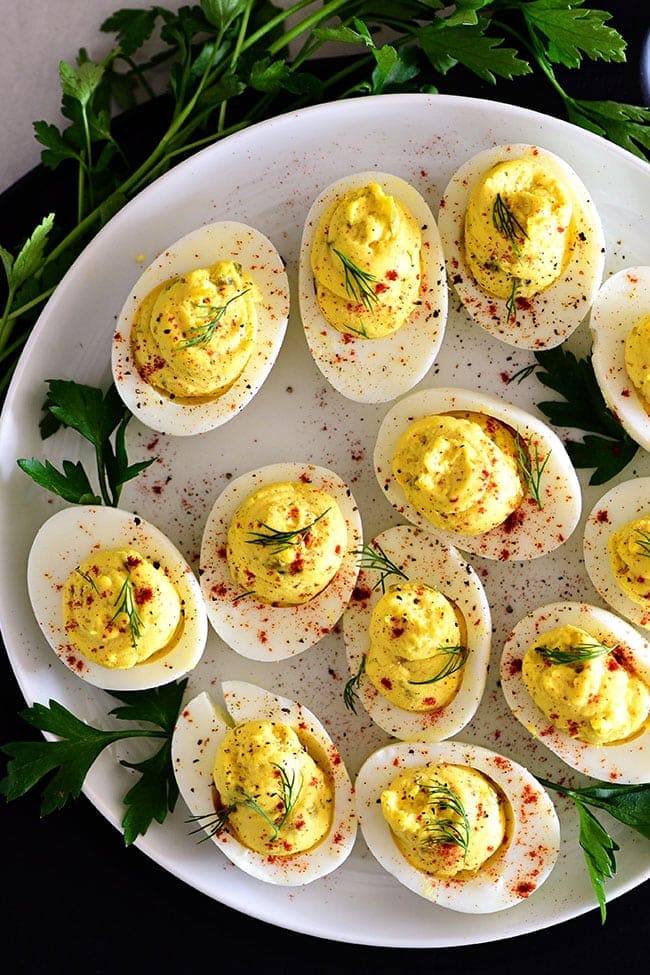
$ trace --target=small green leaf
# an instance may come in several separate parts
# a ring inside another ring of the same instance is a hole
[[[602,924],[606,919],[606,897],[604,881],[614,876],[616,872],[615,851],[620,850],[618,845],[602,826],[590,810],[585,807],[580,801],[576,803],[579,820],[579,842],[584,854],[589,875],[599,904]]]
[[[38,271],[42,262],[45,248],[47,244],[48,236],[54,226],[54,213],[50,213],[35,229],[23,246],[9,268],[5,256],[10,259],[10,255],[5,251],[3,255],[3,261],[9,285],[14,290],[20,287],[24,282]]]
[[[139,763],[121,762],[121,764],[140,773],[140,778],[126,794],[123,800],[127,810],[122,820],[125,845],[130,845],[140,835],[144,835],[153,820],[162,825],[168,813],[173,812],[179,794],[171,759],[171,742],[167,740],[153,756]]]
[[[582,0],[531,0],[521,6],[522,13],[530,28],[543,34],[547,39],[547,55],[550,61],[572,68],[579,68],[583,54],[594,60],[616,61],[621,62],[625,61],[626,42],[618,32],[605,24],[612,18],[612,14],[606,11],[582,9]]]
[[[474,73],[483,80],[495,84],[498,76],[509,79],[531,73],[532,69],[528,63],[518,57],[516,49],[500,47],[504,39],[485,35],[481,26],[454,26],[444,27],[444,20],[420,29],[415,32],[429,61],[436,70],[445,75],[453,66],[459,63]]]
[[[42,462],[36,458],[26,459],[17,459],[18,466],[36,483],[47,490],[59,496],[69,503],[78,504],[101,504],[101,498],[94,493],[82,464],[64,460],[62,473],[48,461]]]
[[[59,66],[59,75],[63,93],[76,100],[83,106],[87,105],[101,81],[105,66],[88,61],[84,61],[76,69],[66,61],[60,61]]]
[[[231,25],[235,19],[243,14],[247,5],[246,0],[201,0],[201,8],[208,22],[219,30],[224,31]]]
[[[155,28],[158,11],[154,6],[148,9],[120,9],[107,18],[101,25],[102,32],[109,33],[116,33],[119,46],[121,51],[125,56],[130,57],[143,46],[146,41],[150,38]]]

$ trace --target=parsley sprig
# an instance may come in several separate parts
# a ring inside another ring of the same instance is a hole
[[[48,381],[48,391],[43,407],[44,413],[40,425],[42,439],[48,438],[60,427],[70,427],[91,443],[94,449],[99,490],[95,490],[81,462],[62,461],[62,470],[57,469],[49,460],[43,461],[33,458],[21,458],[17,460],[18,466],[39,485],[70,503],[87,504],[103,504],[117,507],[124,484],[137,476],[154,461],[155,457],[129,465],[126,448],[126,430],[132,415],[120,398],[113,383],[104,394],[101,389],[71,381],[58,379]]]
[[[48,706],[38,703],[21,712],[20,716],[32,727],[55,736],[56,740],[13,741],[0,746],[0,751],[9,756],[5,776],[0,783],[0,792],[8,801],[15,800],[45,782],[41,798],[41,816],[64,808],[69,800],[78,798],[87,775],[98,756],[109,746],[123,740],[141,737],[162,740],[161,747],[148,758],[136,763],[121,760],[120,764],[137,772],[140,776],[123,798],[127,809],[122,821],[125,845],[131,845],[137,837],[145,833],[153,820],[163,824],[168,812],[173,812],[178,795],[178,791],[171,760],[171,738],[187,683],[187,679],[151,690],[110,693],[124,703],[108,712],[117,718],[139,724],[122,730],[102,730],[86,724],[58,702],[51,700]]]

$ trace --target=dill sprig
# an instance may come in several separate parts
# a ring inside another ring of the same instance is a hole
[[[517,277],[513,277],[510,294],[506,300],[507,324],[515,324],[517,317],[517,307],[516,305],[517,291],[521,280]]]
[[[232,813],[237,808],[237,804],[232,804],[222,809],[217,812],[203,815],[199,814],[192,817],[185,822],[191,823],[195,822],[201,824],[194,830],[190,831],[190,835],[194,835],[200,832],[207,831],[206,835],[203,836],[199,842],[203,842],[219,833],[225,828]]]
[[[143,621],[138,612],[134,598],[134,586],[128,574],[123,583],[116,599],[113,605],[117,607],[116,611],[110,621],[110,623],[114,623],[118,616],[122,613],[126,614],[131,635],[132,646],[135,648],[141,635],[141,629]]]
[[[332,250],[341,261],[344,269],[346,292],[356,300],[361,302],[368,311],[373,311],[373,305],[377,303],[379,299],[375,290],[370,286],[378,280],[375,275],[362,269],[348,258],[343,252],[333,247]]]
[[[641,552],[644,557],[650,557],[650,533],[646,532],[641,529],[636,529],[636,534],[640,537],[636,540]]]
[[[362,569],[377,570],[380,574],[380,578],[374,586],[373,590],[381,588],[382,593],[385,593],[385,580],[393,574],[408,581],[407,574],[391,560],[376,540],[368,544],[364,544],[354,553],[358,558],[358,566]]]
[[[366,656],[365,653],[362,657],[357,673],[346,682],[343,694],[344,703],[346,708],[356,714],[356,705],[358,698],[357,690],[366,667]]]
[[[184,349],[208,344],[213,337],[230,304],[244,295],[251,289],[247,288],[228,299],[223,305],[204,304],[196,303],[195,307],[203,314],[205,320],[198,325],[192,327],[189,332],[194,334],[180,345],[179,349]]]
[[[463,645],[447,645],[436,648],[437,653],[446,657],[439,671],[433,677],[420,681],[409,681],[409,684],[416,685],[422,685],[431,684],[442,680],[452,675],[462,668],[466,662],[469,652],[468,647]]]
[[[82,571],[78,565],[75,570],[94,591],[98,592],[96,584],[94,580],[90,574]]]
[[[427,833],[427,844],[435,844],[454,845],[460,847],[466,856],[468,851],[471,828],[466,811],[460,798],[454,790],[440,783],[428,786],[421,783],[420,787],[427,792],[431,804],[430,815],[426,817],[425,826]],[[448,811],[453,816],[444,816]]]
[[[277,554],[293,546],[297,545],[330,510],[329,506],[312,521],[302,528],[291,530],[277,530],[265,523],[261,523],[266,532],[258,532],[252,531],[248,533],[254,537],[246,541],[250,544],[265,546],[273,546],[273,554]]]
[[[531,452],[530,444],[522,439],[517,432],[515,440],[517,455],[517,463],[522,477],[530,494],[534,499],[540,511],[543,506],[541,498],[541,482],[544,471],[551,455],[551,451],[548,452],[542,462],[539,452],[538,445],[534,443],[534,448]]]
[[[536,646],[535,651],[545,659],[553,663],[562,664],[567,664],[576,663],[598,658],[611,652],[616,647],[611,647],[604,644],[599,641],[595,640],[592,642],[580,644],[566,650],[556,647]]]
[[[495,227],[512,245],[513,252],[518,256],[520,252],[518,241],[528,237],[527,233],[525,229],[503,199],[500,193],[497,193],[492,210],[492,220]]]

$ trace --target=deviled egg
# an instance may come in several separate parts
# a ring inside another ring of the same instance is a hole
[[[501,684],[505,698],[514,715],[533,736],[541,741],[570,767],[597,779],[625,784],[644,782],[650,780],[650,645],[632,626],[609,611],[583,602],[558,602],[538,608],[520,619],[505,642],[500,663]]]
[[[63,509],[48,519],[36,534],[28,558],[27,577],[30,600],[39,626],[60,660],[76,675],[96,686],[111,690],[136,690],[154,687],[176,680],[193,669],[202,656],[207,638],[207,616],[198,581],[182,554],[162,532],[139,516],[114,507],[78,505]]]
[[[307,345],[318,367],[334,388],[348,398],[360,402],[386,402],[411,389],[429,370],[442,344],[447,314],[447,288],[444,259],[437,226],[428,204],[414,187],[399,177],[384,172],[359,172],[328,185],[311,206],[304,225],[299,259],[299,304]]]
[[[578,523],[581,510],[581,490],[575,470],[560,439],[546,424],[514,405],[485,393],[456,388],[444,387],[413,392],[396,403],[383,418],[376,440],[374,462],[376,477],[392,507],[414,525],[435,533],[444,541],[470,553],[501,561],[536,559],[558,547],[568,539]]]
[[[614,486],[599,499],[587,517],[584,528],[583,543],[585,568],[595,588],[603,599],[617,612],[636,625],[650,630],[650,477],[629,480]]]
[[[188,807],[198,830],[203,829],[227,857],[249,875],[268,883],[291,886],[307,884],[339,867],[352,851],[357,829],[351,781],[338,749],[319,719],[304,706],[243,681],[226,681],[221,684],[226,711],[216,705],[207,692],[202,692],[182,708],[172,738],[172,764],[181,795]]]
[[[612,275],[604,282],[595,298],[590,317],[590,326],[592,337],[592,363],[599,386],[607,405],[632,439],[646,450],[650,450],[650,266],[636,266],[624,269]]]
[[[503,144],[482,151],[464,163],[451,178],[441,198],[438,221],[449,277],[467,312],[476,324],[510,346],[538,350],[556,347],[572,333],[588,313],[602,279],[605,253],[604,233],[597,208],[582,181],[568,163],[550,151],[530,144]]]
[[[362,548],[357,586],[343,617],[343,632],[351,678],[346,687],[346,702],[354,711],[357,697],[371,718],[390,735],[403,740],[440,741],[458,733],[473,717],[482,698],[488,670],[491,644],[491,616],[487,597],[476,573],[455,548],[431,534],[408,524],[388,528]]]
[[[358,575],[357,552],[363,539],[360,513],[350,489],[335,472],[315,465],[285,462],[270,465],[249,472],[231,481],[217,498],[205,523],[200,553],[200,582],[210,621],[218,635],[235,651],[254,660],[275,661],[292,656],[317,644],[339,620],[352,593]]]
[[[112,343],[112,371],[117,390],[133,414],[151,429],[178,436],[195,435],[222,425],[242,410],[262,386],[275,362],[285,336],[289,310],[289,287],[284,263],[272,242],[256,229],[242,223],[225,221],[202,226],[167,247],[141,274],[120,311]]]
[[[491,913],[512,907],[528,897],[547,879],[558,857],[560,841],[559,821],[553,804],[543,787],[525,768],[507,757],[470,743],[450,741],[436,743],[402,742],[380,748],[364,762],[354,783],[359,826],[372,854],[385,869],[410,890],[444,908],[467,913]]]

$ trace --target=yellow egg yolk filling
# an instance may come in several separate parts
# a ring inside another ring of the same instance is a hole
[[[457,414],[437,414],[413,421],[399,438],[393,457],[393,473],[411,505],[437,528],[457,533],[475,536],[482,534],[501,524],[519,507],[524,495],[515,437],[507,427],[494,418],[483,414],[466,412]]]
[[[139,305],[132,326],[131,346],[135,363],[142,378],[153,387],[179,402],[206,402],[223,394],[239,377],[250,359],[256,340],[258,292],[253,280],[233,261],[220,261],[207,268],[199,268],[164,282],[150,292]]]
[[[570,258],[575,240],[572,199],[569,188],[548,172],[542,162],[532,159],[519,158],[498,163],[478,181],[470,193],[464,222],[464,245],[466,261],[479,287],[488,294],[506,300],[515,294],[523,298],[532,297],[551,285],[562,275]]]
[[[126,669],[163,656],[176,645],[183,629],[184,615],[179,593],[160,565],[149,560],[133,549],[100,550],[86,559],[70,574],[63,587],[62,600],[64,626],[69,645],[87,659],[107,668]]]
[[[535,703],[557,729],[578,740],[595,745],[606,745],[626,740],[636,735],[647,725],[650,712],[650,689],[627,663],[627,657],[617,646],[604,644],[582,628],[569,625],[543,633],[528,649],[523,659],[522,676],[525,686]]]
[[[315,231],[311,252],[311,265],[319,307],[326,321],[340,332],[370,339],[381,338],[391,334],[403,326],[410,317],[422,291],[422,239],[420,229],[412,214],[394,197],[385,193],[377,183],[371,183],[346,193],[328,208]]]
[[[510,814],[507,801],[492,780],[477,769],[448,763],[441,763],[405,769],[398,774],[381,796],[382,813],[403,856],[416,868],[440,878],[448,878],[475,875],[508,841]]]
[[[308,482],[277,482],[262,487],[245,499],[235,512],[227,533],[227,562],[234,582],[263,603],[281,606],[298,605],[309,601],[326,588],[339,570],[347,549],[347,524],[336,499],[327,492]]]
[[[637,321],[626,336],[624,356],[626,369],[634,387],[642,402],[646,412],[650,414],[650,315],[646,315]]]
[[[312,746],[307,747],[297,732],[288,725],[268,720],[247,721],[229,730],[218,748],[214,763],[213,774],[221,811],[226,812],[229,828],[244,846],[259,853],[285,857],[310,850],[326,836],[331,826],[334,806],[334,788],[330,776],[325,770],[324,756],[312,754]]]
[[[467,632],[463,616],[444,595],[432,587],[416,582],[407,582],[392,585],[373,608],[369,629],[370,641],[365,663],[365,673],[382,696],[407,711],[420,712],[437,710],[453,699],[461,683],[467,654]]]
[[[608,549],[612,571],[621,590],[634,602],[642,606],[650,606],[650,515],[627,523],[621,528],[613,533],[608,540]]]

